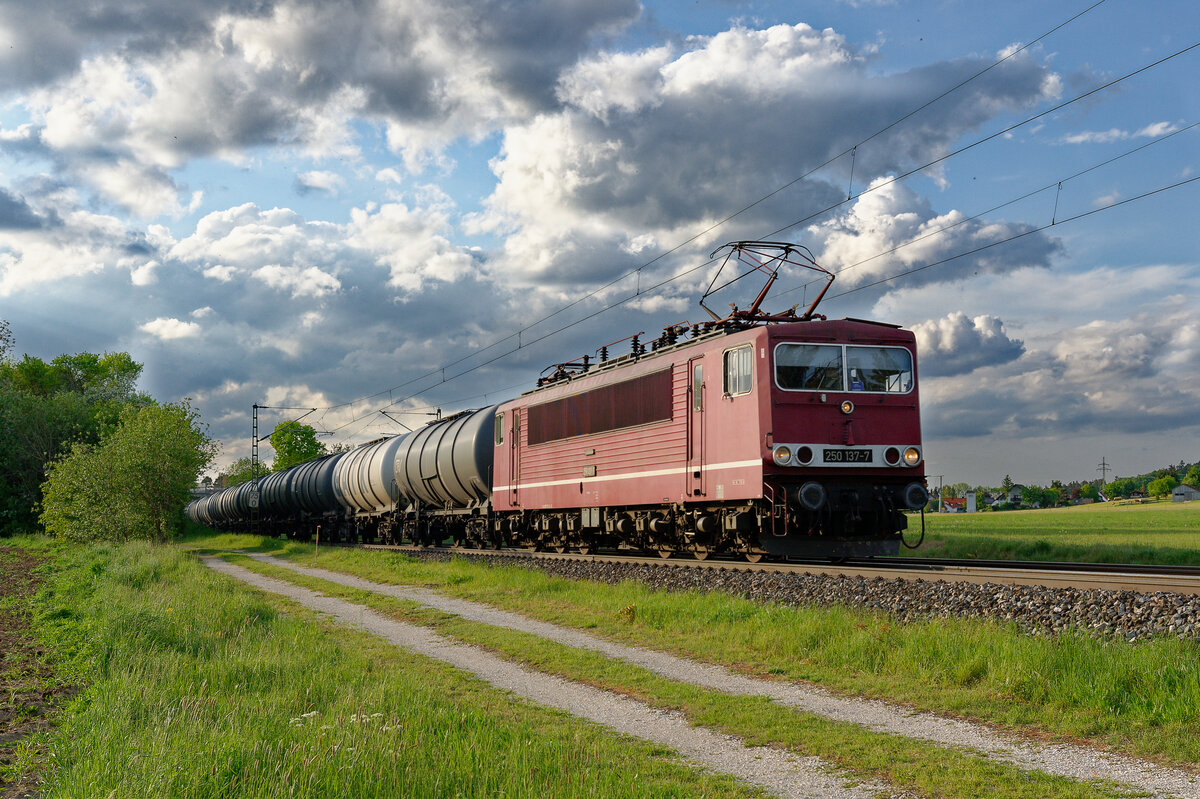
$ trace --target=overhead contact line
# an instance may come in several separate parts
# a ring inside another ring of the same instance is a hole
[[[1200,122],[1195,122],[1190,124],[1074,173],[1057,181],[1053,181],[1041,187],[945,226],[848,265],[835,272],[839,275],[877,259],[897,252],[905,248],[927,240],[991,213],[1055,188],[1061,189],[1064,184],[1091,172],[1161,143],[1200,126]],[[773,295],[778,297],[806,288],[815,281],[809,281],[797,286]],[[1067,220],[1056,220],[1056,215],[1051,222],[1050,227]]]
[[[321,410],[336,410],[366,400],[375,398],[407,386],[459,364],[514,338],[518,338],[518,347],[509,353],[528,345],[520,340],[523,333],[594,297],[690,244],[835,162],[946,97],[1095,9],[1108,0],[1098,0],[1096,2],[919,106],[829,159],[695,234],[637,267],[592,290],[549,314],[510,334],[449,363],[387,389],[328,407]],[[634,296],[646,293],[656,287],[637,291]],[[529,343],[539,342],[547,336],[542,336]],[[690,270],[676,277],[684,276],[695,270]],[[788,226],[792,227],[806,220]],[[565,327],[554,332],[561,332]],[[590,319],[594,314],[584,318]]]

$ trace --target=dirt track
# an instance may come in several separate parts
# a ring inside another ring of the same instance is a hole
[[[0,652],[5,653],[0,665],[0,766],[9,764],[19,741],[48,727],[52,707],[62,699],[63,689],[56,685],[53,672],[45,662],[45,653],[28,632],[30,603],[43,581],[34,571],[44,560],[21,549],[0,546]],[[0,795],[5,799],[40,795],[38,774],[25,772],[13,783],[0,782]]]

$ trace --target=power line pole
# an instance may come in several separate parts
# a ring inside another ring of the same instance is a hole
[[[1111,469],[1111,465],[1107,464],[1106,460],[1103,456],[1101,461],[1097,468],[1097,471],[1101,471],[1102,475],[1102,485],[1107,484],[1107,471]]]
[[[938,479],[939,485],[937,492],[937,508],[939,513],[942,511],[942,488],[944,479],[944,475],[927,475],[927,480]]]

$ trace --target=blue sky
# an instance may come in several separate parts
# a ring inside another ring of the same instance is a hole
[[[1102,457],[1122,475],[1200,456],[1200,238],[1195,221],[1200,193],[1197,177],[1200,47],[1171,57],[1200,41],[1200,12],[1191,1],[1040,3],[549,0],[174,2],[170,0],[60,0],[35,5],[0,0],[0,173],[0,317],[11,322],[19,350],[48,358],[62,352],[125,350],[147,365],[141,386],[163,400],[191,397],[223,446],[221,464],[248,453],[251,404],[320,408],[308,418],[334,442],[357,443],[401,429],[379,410],[418,423],[431,406],[451,410],[502,400],[532,385],[541,369],[634,333],[697,317],[705,269],[595,316],[600,309],[700,263],[723,241],[771,236],[803,243],[839,275],[823,312],[900,323],[918,332],[928,467],[948,480],[990,484],[1091,478]],[[800,275],[780,282],[780,308],[804,297]],[[787,186],[732,220],[724,218]]]

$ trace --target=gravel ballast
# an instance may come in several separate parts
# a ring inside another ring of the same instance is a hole
[[[729,774],[743,782],[763,788],[776,796],[797,798],[862,799],[881,796],[904,797],[908,795],[877,783],[849,785],[849,779],[816,758],[793,756],[775,749],[746,746],[734,737],[691,725],[682,716],[657,710],[634,700],[521,667],[475,647],[456,643],[419,626],[399,622],[362,606],[262,575],[213,557],[202,559],[210,568],[270,593],[281,595],[346,624],[379,636],[396,645],[469,672],[500,689],[592,721],[621,733],[671,747],[687,760],[711,771]]]
[[[349,587],[413,602],[474,621],[533,634],[569,646],[595,651],[642,667],[667,678],[730,694],[763,696],[799,710],[838,721],[856,724],[873,731],[925,740],[940,746],[971,749],[986,758],[1075,780],[1106,779],[1155,795],[1200,799],[1200,785],[1193,774],[1132,758],[1102,753],[1089,748],[1066,744],[1046,745],[997,732],[982,725],[921,712],[875,700],[840,697],[815,687],[770,680],[751,679],[722,667],[610,641],[583,632],[532,619],[475,602],[448,597],[428,589],[383,584],[324,569],[304,567],[276,557],[245,553],[257,560]],[[532,561],[555,564],[562,561]]]
[[[969,618],[1013,621],[1029,633],[1050,634],[1076,629],[1131,642],[1162,634],[1200,640],[1200,595],[1104,590],[1081,590],[1072,588],[838,576],[693,567],[667,564],[650,566],[609,561],[553,560],[508,556],[502,563],[538,569],[550,575],[615,584],[629,579],[662,590],[721,591],[759,601],[798,606],[850,606],[883,611],[904,622],[933,618]],[[447,560],[454,557],[495,563],[482,553],[414,553],[420,559]]]

